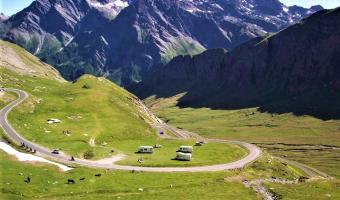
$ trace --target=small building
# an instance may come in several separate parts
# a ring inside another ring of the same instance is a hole
[[[138,153],[153,153],[153,147],[151,146],[140,146],[137,152]]]
[[[192,154],[191,153],[187,153],[177,152],[176,158],[175,158],[176,160],[185,161],[191,161],[192,157]]]
[[[193,147],[191,146],[181,146],[177,151],[177,152],[188,153],[192,153],[193,149]]]

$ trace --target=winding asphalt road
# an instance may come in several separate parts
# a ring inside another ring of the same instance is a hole
[[[19,135],[12,126],[8,123],[7,118],[8,114],[12,109],[20,104],[28,98],[28,94],[24,91],[16,89],[6,88],[1,89],[8,92],[13,92],[17,94],[18,98],[14,101],[9,104],[0,111],[0,125],[11,140],[19,145],[23,143],[27,146],[31,148],[36,150],[36,154],[49,159],[72,165],[77,164],[83,166],[89,167],[120,170],[158,172],[204,172],[219,171],[235,169],[242,168],[246,165],[254,161],[261,154],[261,150],[256,146],[245,142],[233,141],[206,139],[206,141],[215,142],[238,145],[248,150],[248,155],[241,159],[230,163],[206,166],[188,167],[142,167],[134,166],[118,165],[114,163],[106,163],[87,160],[79,159],[76,158],[75,161],[70,161],[70,156],[63,154],[52,154],[50,150],[44,147],[38,145],[27,140]],[[173,128],[165,124],[159,124],[154,126],[158,128],[163,128],[174,133],[178,137],[186,138],[195,136],[187,134],[183,131],[177,131]],[[123,159],[123,156],[116,158],[116,161]]]

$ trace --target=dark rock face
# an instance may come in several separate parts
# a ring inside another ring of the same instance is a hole
[[[4,22],[11,25],[11,29],[3,38],[10,40],[23,46],[30,51],[36,54],[45,61],[56,66],[66,78],[73,79],[84,73],[107,76],[112,80],[123,85],[139,81],[155,68],[170,60],[178,55],[201,53],[204,49],[217,48],[225,48],[229,50],[248,40],[265,34],[269,32],[275,32],[287,26],[316,11],[321,8],[306,9],[298,7],[292,8],[286,7],[277,0],[198,0],[192,1],[170,0],[137,0],[133,1],[123,0],[37,0],[30,6]]]
[[[309,114],[326,119],[340,117],[340,67],[339,63],[340,53],[340,9],[320,11],[299,23],[290,27],[271,37],[254,39],[238,47],[227,53],[220,50],[209,50],[202,54],[194,57],[179,57],[174,59],[167,65],[152,74],[145,80],[131,89],[142,98],[154,95],[161,97],[169,97],[184,92],[188,92],[179,102],[179,106],[188,107],[207,107],[223,109],[259,106],[261,110],[271,112],[294,112],[298,114]]]

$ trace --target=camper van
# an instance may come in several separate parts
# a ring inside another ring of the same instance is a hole
[[[175,159],[177,160],[184,161],[190,161],[192,157],[192,154],[188,153],[177,152],[177,155]]]
[[[193,149],[193,147],[191,146],[181,146],[177,151],[177,152],[188,153],[192,153]]]
[[[140,146],[137,152],[138,153],[153,153],[153,147],[151,146]]]

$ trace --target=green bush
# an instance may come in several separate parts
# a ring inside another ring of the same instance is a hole
[[[94,157],[94,152],[90,150],[91,151],[86,151],[83,155],[84,159],[90,159]]]

